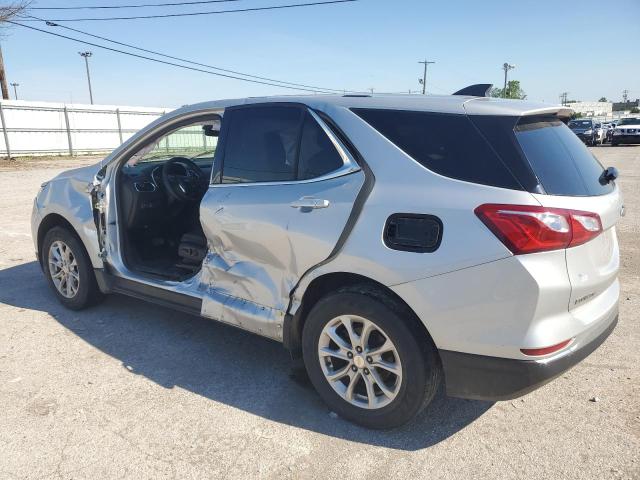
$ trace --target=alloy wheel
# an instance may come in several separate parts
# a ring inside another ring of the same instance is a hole
[[[67,244],[62,241],[58,240],[51,244],[48,255],[48,262],[50,275],[55,287],[60,294],[67,298],[73,298],[77,293],[79,288],[80,282],[78,265],[74,254]]]
[[[371,320],[356,315],[342,315],[327,322],[320,335],[318,345],[318,356],[324,376],[335,392],[352,405],[367,409],[377,409],[386,406],[396,398],[402,383],[402,366],[397,349],[387,334]]]

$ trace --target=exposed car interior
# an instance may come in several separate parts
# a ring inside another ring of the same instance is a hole
[[[118,188],[121,240],[123,258],[129,268],[137,272],[161,278],[179,281],[185,280],[199,271],[207,251],[206,240],[199,219],[199,206],[209,184],[220,127],[221,117],[179,128],[150,143],[130,157],[120,170]]]

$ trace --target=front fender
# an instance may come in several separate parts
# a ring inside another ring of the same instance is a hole
[[[54,217],[60,216],[70,224],[83,243],[94,268],[103,268],[103,262],[99,255],[99,247],[97,231],[94,219],[90,193],[87,186],[92,182],[97,169],[95,165],[63,173],[46,184],[36,197],[32,217],[32,231],[37,250],[42,228],[60,222],[51,222]]]

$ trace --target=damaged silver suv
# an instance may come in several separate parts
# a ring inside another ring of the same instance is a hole
[[[565,124],[572,111],[564,107],[483,97],[487,86],[474,86],[450,96],[321,96],[241,99],[191,105],[169,113],[133,136],[97,165],[69,171],[43,184],[34,202],[32,226],[37,256],[54,294],[70,309],[83,309],[109,293],[124,294],[236,326],[278,341],[302,357],[313,385],[330,408],[345,418],[372,428],[390,428],[407,422],[428,404],[443,381],[449,396],[496,400],[514,398],[537,388],[586,357],[604,341],[617,323],[619,253],[615,227],[623,208],[614,168],[604,169]]]

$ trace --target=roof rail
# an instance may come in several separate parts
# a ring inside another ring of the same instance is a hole
[[[488,97],[490,91],[494,84],[475,84],[466,87],[453,93],[453,95],[468,96]]]

